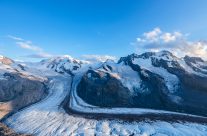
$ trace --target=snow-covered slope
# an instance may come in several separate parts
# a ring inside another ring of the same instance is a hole
[[[98,71],[102,71],[108,73],[113,77],[121,81],[122,84],[129,89],[131,93],[132,93],[137,90],[138,91],[142,91],[142,90],[138,88],[140,88],[140,84],[141,80],[139,74],[130,67],[126,65],[125,65],[122,63],[118,64],[111,60],[106,61],[103,65],[103,66],[96,70]]]
[[[44,60],[39,63],[40,68],[45,69],[45,68],[50,69],[61,74],[68,74],[73,75],[83,67],[90,64],[91,63],[87,61],[83,61],[76,59],[75,59],[68,55],[63,55],[65,56],[56,57]]]

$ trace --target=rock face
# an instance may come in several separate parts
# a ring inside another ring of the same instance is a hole
[[[31,79],[27,79],[29,78],[23,76],[16,73],[6,73],[2,76],[4,76],[4,80],[0,80],[0,108],[1,112],[5,112],[5,114],[8,112],[14,112],[24,107],[36,102],[40,100],[46,96],[46,87],[44,83],[35,78]]]
[[[88,103],[104,107],[124,106],[130,105],[130,103],[128,101],[130,97],[130,96],[127,92],[128,89],[121,84],[121,82],[107,73],[99,71],[100,72],[96,72],[92,70],[89,70],[85,76],[82,79],[77,89],[82,91],[78,91],[78,95],[88,102]],[[88,76],[90,76],[93,78],[88,78]]]
[[[25,67],[19,64],[14,64],[16,63],[12,60],[5,57],[1,57],[3,61],[1,61],[0,66],[0,119],[12,112],[14,112],[18,110],[36,102],[44,98],[47,94],[46,80],[44,80],[39,77],[32,75],[32,74],[25,71]]]
[[[168,51],[163,51],[158,53],[148,52],[140,55],[134,54],[129,55],[126,57],[121,57],[118,63],[110,62],[106,62],[99,69],[90,70],[85,74],[77,87],[77,94],[86,102],[93,105],[104,107],[128,107],[149,108],[182,112],[187,113],[207,116],[207,96],[207,63],[200,58],[192,57],[187,56],[183,58],[178,58]]]
[[[6,57],[0,55],[0,63],[7,65],[9,65],[13,63],[14,63],[14,61]]]
[[[0,98],[1,102],[4,102],[13,100],[17,98],[18,97],[22,97],[21,99],[23,102],[24,104],[24,101],[28,101],[30,98],[32,101],[32,98],[36,99],[42,95],[45,87],[43,83],[42,83],[37,80],[33,79],[34,80],[26,79],[28,78],[22,76],[15,73],[6,73],[2,76],[4,76],[5,80],[0,80],[0,85],[1,83],[0,90]],[[27,93],[28,97],[23,96]],[[19,101],[20,106],[21,105],[21,101]],[[29,96],[30,95],[32,96]]]
[[[5,124],[0,123],[0,136],[29,136],[31,135],[19,134],[15,133],[13,130],[4,125]]]

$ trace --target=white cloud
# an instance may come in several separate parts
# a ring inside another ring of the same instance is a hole
[[[54,57],[52,55],[45,53],[41,53],[37,54],[34,54],[23,56],[29,58],[33,58],[40,59]]]
[[[134,45],[136,48],[137,52],[149,51],[153,51],[168,50],[179,56],[183,56],[185,55],[202,57],[206,59],[207,59],[207,42],[205,41],[190,41],[186,38],[188,38],[187,34],[182,34],[182,33],[177,31],[173,32],[162,32],[160,28],[156,28],[152,30],[152,31],[144,33],[141,37],[136,38],[136,43],[135,41]]]
[[[29,50],[41,52],[42,50],[44,50],[39,47],[34,45],[33,44],[31,41],[25,40],[22,38],[10,35],[8,35],[8,39],[9,38],[16,41],[15,43],[20,47],[24,49],[28,49]]]
[[[137,40],[137,42],[148,43],[160,43],[158,42],[165,43],[172,42],[184,37],[182,33],[176,31],[172,33],[166,32],[162,32],[160,28],[154,28],[152,31],[146,32],[141,36],[143,37],[138,37]]]
[[[47,58],[53,56],[48,53],[44,52],[42,48],[35,45],[30,41],[26,40],[25,40],[22,38],[10,35],[8,35],[8,39],[9,38],[15,41],[16,45],[23,49],[29,50],[34,52],[34,54],[28,55],[24,57],[35,58]]]
[[[160,36],[160,37],[164,42],[169,43],[167,42],[172,42],[176,40],[177,40],[177,39],[182,37],[182,34],[179,32],[176,32],[172,33],[165,33]]]
[[[20,47],[24,49],[28,49],[29,50],[41,52],[42,50],[40,47],[32,45],[32,42],[26,41],[22,41],[24,42],[16,42],[16,44]]]
[[[185,41],[185,44],[184,42],[182,47],[182,45],[178,45],[180,46],[176,49],[178,53],[179,52],[183,52],[187,55],[194,56],[202,57],[206,59],[207,57],[207,42],[205,41],[201,41],[193,42]]]
[[[88,61],[98,61],[105,62],[107,60],[116,60],[116,57],[115,56],[103,55],[82,55],[82,58]]]
[[[8,35],[8,38],[19,41],[24,41],[22,38],[13,36],[12,35]]]
[[[154,28],[152,31],[148,32],[147,32],[143,34],[147,41],[148,40],[152,42],[157,41],[159,39],[159,35],[163,32],[159,29],[161,28]]]

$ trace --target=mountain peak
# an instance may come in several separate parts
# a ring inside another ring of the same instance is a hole
[[[166,55],[170,56],[174,56],[172,52],[171,54],[171,52],[166,50],[163,50],[155,53],[158,55],[162,55],[162,56]]]
[[[172,55],[174,54],[166,50],[162,50],[164,51],[154,52],[147,52],[137,55],[139,54],[134,53],[130,55],[129,55],[126,57],[121,57],[118,62],[118,63],[125,62],[125,64],[127,60],[134,60],[136,58],[140,58],[147,59],[153,57],[166,60],[173,60],[178,57],[174,56],[176,55]]]
[[[1,55],[0,54],[0,59],[3,59],[5,57]]]
[[[63,58],[73,60],[74,58],[69,55],[63,55],[58,57],[59,58]]]
[[[0,63],[7,65],[9,65],[13,63],[15,62],[11,59],[6,57],[5,57],[1,55],[0,56]]]

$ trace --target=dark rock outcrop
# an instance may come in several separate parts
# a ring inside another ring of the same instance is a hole
[[[129,106],[130,104],[129,100],[130,96],[127,90],[129,90],[125,87],[115,78],[106,73],[100,71],[98,72],[92,71],[94,70],[89,70],[86,74],[82,79],[82,80],[78,86],[78,95],[89,103],[95,105],[103,107],[125,106]],[[90,74],[91,78],[87,76],[89,76]]]
[[[79,96],[89,104],[104,107],[143,107],[148,108],[161,107],[165,107],[169,101],[166,93],[165,93],[167,88],[166,87],[162,78],[157,75],[145,70],[146,71],[142,72],[140,70],[140,76],[141,74],[143,80],[142,83],[142,88],[148,90],[148,92],[143,94],[138,92],[138,90],[136,94],[132,94],[129,90],[129,89],[122,85],[122,83],[117,79],[108,73],[101,71],[99,71],[89,70],[83,77],[79,84],[77,88],[77,92]],[[147,76],[147,78],[145,74],[149,75]]]
[[[15,132],[11,129],[4,125],[5,124],[0,123],[0,136],[30,136],[32,135],[20,134],[19,134]]]
[[[22,108],[38,101],[45,97],[47,94],[46,88],[46,84],[42,81],[39,79],[35,77],[30,77],[23,75],[20,73],[5,73],[3,76],[4,79],[0,80],[0,109],[1,117],[2,117],[11,112],[14,112]]]

